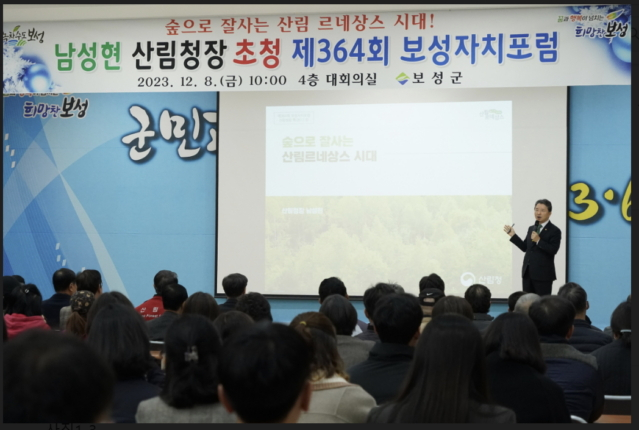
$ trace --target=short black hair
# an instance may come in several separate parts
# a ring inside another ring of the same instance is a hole
[[[261,294],[256,292],[252,292],[241,296],[238,300],[235,310],[246,313],[256,322],[264,320],[273,321],[270,304],[266,298]]]
[[[331,277],[325,279],[320,283],[318,292],[319,296],[320,304],[329,296],[334,294],[338,294],[342,296],[347,296],[347,290],[345,284],[339,278],[335,277]]]
[[[167,285],[174,284],[178,283],[178,275],[174,272],[167,270],[160,270],[154,277],[154,288],[157,294],[161,294],[163,288]]]
[[[543,296],[541,299],[535,302],[530,306],[528,314],[534,323],[540,335],[557,335],[563,337],[567,335],[573,325],[576,312],[572,303],[563,297],[555,296]]]
[[[549,212],[552,212],[552,204],[549,200],[545,199],[540,199],[535,202],[535,206],[536,208],[537,204],[542,204],[546,206]]]
[[[80,291],[86,290],[91,292],[95,295],[102,284],[102,278],[99,271],[91,269],[87,269],[77,275],[76,280],[77,290]]]
[[[363,299],[364,306],[369,318],[374,322],[374,314],[376,306],[376,302],[382,297],[389,294],[396,294],[395,289],[388,284],[384,283],[379,283],[373,286],[372,286],[366,290],[364,294]]]
[[[320,307],[319,312],[327,316],[334,326],[337,335],[344,335],[351,336],[357,324],[357,311],[349,300],[337,293],[326,298]]]
[[[188,298],[188,294],[186,288],[179,284],[169,284],[162,288],[161,296],[164,308],[166,310],[178,311],[180,307]]]
[[[73,422],[88,423],[95,423],[111,404],[114,388],[114,376],[106,361],[83,341],[73,336],[53,331],[35,330],[28,330],[5,344],[3,354],[3,422],[8,423],[69,423]]]
[[[508,311],[513,312],[518,299],[525,294],[527,293],[523,291],[517,291],[509,295],[508,300]]]
[[[217,302],[211,294],[203,292],[196,292],[187,298],[187,299],[184,303],[184,307],[182,313],[183,315],[190,314],[196,314],[203,315],[211,321],[213,321],[219,316],[220,312]]]
[[[245,313],[234,310],[231,310],[220,314],[213,322],[220,336],[223,343],[231,336],[254,324],[253,319]]]
[[[423,318],[423,312],[418,299],[414,296],[406,293],[400,294],[388,294],[378,300],[373,319],[376,331],[382,343],[390,343],[407,345],[419,329]]]
[[[442,278],[438,275],[432,272],[430,275],[422,277],[419,283],[419,287],[420,291],[421,291],[427,288],[434,288],[442,291],[443,293],[445,290],[445,284]]]
[[[630,347],[631,345],[631,333],[624,331],[622,334],[621,330],[631,330],[631,303],[628,301],[620,303],[612,313],[610,325],[613,333],[622,340],[625,346]]]
[[[248,280],[246,276],[242,274],[238,273],[230,274],[223,278],[222,282],[222,286],[226,295],[230,298],[234,298],[240,296],[245,290],[247,286]]]
[[[66,291],[71,283],[75,282],[76,278],[76,274],[71,270],[67,268],[62,268],[56,271],[55,271],[52,277],[52,281],[54,288],[55,292]]]
[[[566,299],[572,303],[577,313],[585,312],[587,305],[587,294],[585,290],[578,284],[574,282],[569,282],[559,288],[557,295]]]
[[[116,291],[112,291],[110,292],[104,293],[95,299],[89,310],[87,315],[87,319],[86,332],[89,332],[93,321],[98,312],[109,304],[115,303],[119,303],[129,307],[134,308],[132,303],[130,301],[125,295],[120,292]]]
[[[229,338],[219,356],[218,375],[226,396],[237,414],[243,422],[265,423],[282,421],[294,406],[310,375],[311,354],[307,343],[299,332],[289,326],[264,321],[247,328]]]
[[[433,306],[432,317],[434,319],[442,315],[449,314],[459,314],[471,320],[474,319],[472,307],[465,298],[450,295],[442,298]]]
[[[42,315],[42,297],[40,292],[35,284],[28,284],[24,285],[19,285],[15,287],[11,294],[11,302],[7,309],[7,314],[21,314],[27,316],[38,316]]]
[[[489,311],[491,303],[491,293],[489,289],[485,286],[481,284],[472,284],[466,291],[464,297],[470,304],[474,313],[486,313]]]
[[[15,274],[13,275],[12,275],[19,283],[24,284],[26,283],[24,278],[22,276]]]

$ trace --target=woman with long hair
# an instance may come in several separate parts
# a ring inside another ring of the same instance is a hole
[[[71,296],[70,303],[71,313],[67,320],[66,319],[65,328],[66,332],[73,334],[83,339],[86,338],[87,330],[87,315],[95,299],[94,293],[84,290],[77,291]]]
[[[11,299],[5,314],[5,322],[7,331],[8,339],[11,339],[17,335],[27,330],[36,328],[40,329],[49,330],[50,328],[43,316],[42,311],[42,296],[38,288],[33,284],[20,285],[15,287],[10,294]]]
[[[196,314],[203,315],[211,321],[214,321],[220,313],[219,307],[214,297],[210,294],[203,292],[196,292],[187,298],[181,312],[183,315],[188,314]]]

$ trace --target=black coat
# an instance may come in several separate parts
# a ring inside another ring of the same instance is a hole
[[[237,298],[228,298],[225,302],[219,305],[219,309],[220,313],[227,312],[233,310],[235,310],[238,300]]]
[[[525,253],[522,269],[522,278],[528,266],[529,270],[529,275],[531,279],[541,281],[552,281],[557,279],[554,262],[554,256],[558,252],[561,241],[561,230],[549,221],[540,234],[540,241],[536,244],[532,241],[530,236],[535,227],[530,225],[524,241],[516,234],[511,237],[510,241]]]
[[[588,354],[612,342],[613,338],[590,324],[586,320],[575,319],[573,323],[574,329],[572,336],[568,341],[569,344],[576,348],[580,352]]]
[[[604,394],[609,395],[631,395],[631,348],[625,345],[621,338],[609,344],[594,351],[590,354],[596,357],[599,369],[604,379]]]
[[[60,311],[62,308],[70,305],[70,300],[71,296],[67,294],[60,293],[56,293],[48,299],[43,301],[41,307],[42,311],[42,315],[44,316],[47,323],[52,329],[59,329],[60,319]]]

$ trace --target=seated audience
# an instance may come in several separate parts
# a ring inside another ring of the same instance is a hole
[[[364,294],[363,299],[365,310],[364,312],[369,322],[366,329],[362,333],[354,336],[362,340],[379,341],[379,338],[374,328],[373,315],[375,311],[376,302],[383,296],[396,293],[395,291],[390,285],[383,283],[379,283],[367,289]]]
[[[20,333],[32,329],[40,329],[49,330],[50,327],[45,320],[42,314],[42,297],[37,287],[33,284],[28,284],[15,287],[11,294],[12,298],[11,302],[4,317],[7,330],[8,339],[12,339]]]
[[[118,303],[133,308],[133,305],[129,299],[123,294],[116,291],[101,294],[94,302],[91,306],[87,315],[87,320],[86,333],[88,334],[90,330],[93,320],[99,311],[104,307],[110,304]]]
[[[547,368],[546,375],[555,382],[563,389],[566,402],[570,414],[580,417],[589,422],[595,422],[602,413],[604,396],[603,389],[603,380],[601,374],[597,369],[597,362],[594,356],[581,353],[568,343],[573,331],[573,323],[575,315],[574,306],[564,298],[556,296],[545,296],[532,304],[529,310],[529,316],[535,325],[540,336],[542,352]]]
[[[422,277],[419,283],[419,288],[420,292],[426,289],[439,289],[442,293],[445,292],[445,284],[442,278],[438,275],[432,272],[430,275]]]
[[[229,337],[246,328],[255,324],[251,317],[244,313],[235,310],[231,310],[220,314],[213,322],[214,325],[221,339],[222,343],[225,343]]]
[[[420,304],[422,308],[423,316],[422,322],[420,326],[420,334],[424,329],[425,327],[432,318],[432,311],[437,301],[445,296],[444,292],[436,288],[425,288],[420,291],[419,298]]]
[[[494,402],[515,411],[517,423],[571,423],[571,418],[565,402],[562,388],[544,375],[546,368],[536,327],[528,317],[519,313],[510,312],[499,315],[484,332],[484,340],[490,396]]]
[[[218,355],[222,347],[219,337],[210,319],[201,315],[184,314],[168,328],[165,340],[165,361],[166,377],[164,386],[159,396],[140,402],[136,415],[136,423],[234,423],[237,419],[225,410],[219,402],[217,389],[218,383],[217,369]]]
[[[272,322],[273,320],[271,313],[270,304],[266,298],[261,294],[256,292],[252,292],[247,294],[242,295],[238,300],[235,310],[246,313],[248,315],[256,322],[264,320]]]
[[[317,312],[308,312],[297,315],[289,325],[295,329],[307,340],[311,357],[311,372],[310,379],[313,392],[308,410],[303,412],[298,422],[303,423],[364,423],[369,412],[376,404],[372,396],[359,386],[350,384],[337,348],[337,342],[335,330],[330,320],[324,314]],[[333,296],[337,298],[347,299],[340,296]]]
[[[34,330],[23,334],[5,344],[3,351],[3,419],[4,423],[91,423],[108,422],[110,418],[109,410],[112,402],[114,386],[114,375],[105,360],[84,342],[75,337],[55,332]]]
[[[319,310],[321,314],[325,314],[332,323],[336,331],[337,349],[343,362],[346,369],[367,359],[369,352],[376,342],[363,340],[351,336],[357,324],[357,313],[351,302],[346,298],[338,294],[335,294],[325,298]]]
[[[84,290],[82,291],[76,291],[71,297],[71,314],[67,319],[65,326],[66,332],[77,336],[82,339],[86,338],[87,332],[87,316],[90,309],[95,300],[95,297],[93,293],[89,291]]]
[[[302,412],[308,410],[311,397],[311,387],[309,381],[311,356],[306,340],[295,330],[285,325],[263,321],[238,333],[227,340],[219,356],[218,373],[220,384],[218,391],[220,400],[228,412],[236,412],[239,422],[252,423],[296,423]]]
[[[97,270],[87,269],[76,276],[76,292],[81,291],[88,291],[92,293],[96,299],[102,292],[102,279],[100,274]],[[60,330],[66,329],[67,321],[71,314],[71,306],[67,306],[60,309]]]
[[[150,299],[135,308],[143,317],[146,322],[159,317],[164,313],[164,308],[161,295],[161,292],[165,285],[178,284],[178,275],[174,272],[167,270],[161,270],[154,276],[153,285],[156,294]]]
[[[238,273],[233,273],[222,279],[222,286],[227,297],[226,301],[220,305],[220,312],[222,313],[234,310],[237,304],[239,297],[245,294],[248,281],[247,277]]]
[[[197,314],[207,317],[210,321],[214,321],[220,314],[220,310],[216,300],[212,295],[204,292],[197,292],[188,297],[184,304],[182,311],[182,315],[191,314]]]
[[[456,296],[447,296],[440,299],[433,308],[432,313],[432,317],[433,319],[445,314],[458,314],[463,316],[472,321],[473,319],[473,311],[471,306],[466,299]]]
[[[528,313],[530,306],[541,298],[540,296],[534,293],[525,293],[518,299],[516,303],[514,308],[514,312],[520,313],[524,315],[528,315]]]
[[[574,327],[573,333],[569,340],[569,344],[581,352],[585,353],[589,353],[603,346],[607,345],[613,341],[612,337],[606,334],[598,328],[592,325],[588,322],[586,313],[589,308],[589,304],[586,291],[578,284],[573,282],[569,282],[560,288],[557,295],[566,299],[575,307],[576,315],[573,323]]]
[[[518,299],[525,294],[527,293],[523,291],[517,291],[509,295],[508,300],[508,312],[513,312]]]
[[[349,298],[345,284],[338,277],[331,277],[323,280],[320,284],[318,292],[320,306],[326,298],[334,294],[337,294],[346,298],[349,299]],[[355,336],[363,332],[367,329],[368,324],[357,319],[357,323],[352,335]]]
[[[149,382],[149,372],[153,370],[153,360],[150,354],[148,331],[146,324],[140,314],[132,307],[117,303],[110,303],[100,309],[92,322],[86,343],[95,350],[112,368],[116,377],[113,400],[112,417],[114,422],[134,423],[138,406],[141,401],[157,396],[160,392],[160,387]]]
[[[435,317],[426,327],[417,344],[415,355],[398,396],[388,403],[373,409],[369,415],[368,421],[376,423],[515,423],[515,414],[512,410],[489,403],[489,397],[483,344],[479,331],[470,320],[459,315],[449,314]]]
[[[3,276],[3,313],[5,313],[8,307],[12,303],[12,298],[11,294],[16,287],[21,284],[16,280],[14,276]]]
[[[469,303],[473,311],[473,322],[481,332],[486,329],[494,318],[488,314],[491,303],[491,292],[486,286],[479,284],[469,286],[465,293],[465,298]]]
[[[77,289],[75,281],[77,276],[73,271],[67,268],[63,268],[54,272],[52,279],[55,293],[48,299],[42,302],[42,313],[50,327],[57,330],[60,329],[60,310],[64,307],[70,305],[70,297]]]
[[[22,276],[14,274],[15,275],[11,275],[21,284],[26,284],[25,280]]]
[[[423,316],[420,304],[417,298],[408,294],[388,294],[377,301],[373,319],[380,341],[375,344],[369,353],[367,360],[348,369],[351,382],[359,385],[375,398],[377,404],[381,404],[395,397],[408,370],[414,353],[414,347],[419,337],[419,329]]]
[[[163,287],[161,295],[164,309],[164,313],[159,317],[147,322],[150,340],[155,341],[163,341],[166,331],[171,323],[178,318],[179,313],[188,297],[187,291],[185,287],[179,284],[170,284]]]
[[[612,328],[609,326],[606,327],[605,327],[603,331],[608,335],[612,337],[614,337],[613,336]],[[627,296],[626,302],[630,303],[631,301],[631,294]]]
[[[400,285],[397,283],[389,282],[388,285],[389,285],[393,288],[394,292],[400,294],[404,294],[405,292],[404,288]]]
[[[613,313],[611,319],[611,325],[613,336],[615,340],[611,343],[598,349],[591,353],[597,360],[599,370],[602,374],[604,382],[604,394],[609,395],[631,395],[631,303],[628,301],[620,304]]]

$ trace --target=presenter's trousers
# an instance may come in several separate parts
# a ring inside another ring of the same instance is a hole
[[[530,278],[528,268],[527,268],[522,279],[523,291],[527,293],[534,293],[540,296],[549,295],[551,294],[553,281],[546,281],[534,280]]]

